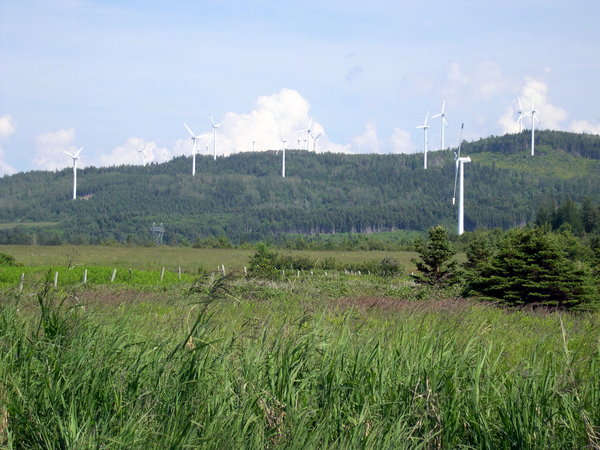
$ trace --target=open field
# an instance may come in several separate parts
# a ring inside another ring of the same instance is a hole
[[[104,246],[32,246],[6,245],[0,247],[0,252],[12,255],[21,263],[34,266],[44,266],[95,265],[144,270],[159,270],[164,266],[170,270],[176,270],[180,266],[187,272],[196,272],[199,266],[214,271],[221,263],[232,270],[241,271],[254,251],[250,249],[199,249],[187,247],[144,247]],[[407,272],[415,269],[410,259],[415,256],[415,252],[371,251],[292,251],[281,250],[281,254],[308,255],[314,259],[321,261],[327,258],[334,258],[340,262],[359,262],[369,260],[379,261],[387,256],[395,257]]]
[[[42,448],[180,448],[184,447],[237,448],[595,448],[600,442],[600,315],[504,310],[484,304],[448,298],[437,292],[418,287],[404,277],[384,278],[341,274],[274,282],[241,278],[221,279],[209,276],[195,283],[170,284],[159,290],[135,286],[99,286],[28,290],[21,295],[5,290],[0,301],[0,445]]]
[[[49,227],[54,226],[60,224],[60,222],[9,222],[5,223],[0,223],[0,230],[12,229],[18,226],[27,227]]]

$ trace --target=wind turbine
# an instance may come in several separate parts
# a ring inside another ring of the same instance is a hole
[[[191,136],[191,139],[193,143],[192,154],[192,176],[195,176],[196,170],[196,145],[197,141],[200,137],[194,133],[187,124],[184,123],[184,125],[187,130]]]
[[[167,163],[168,156],[166,148],[163,151],[163,162]]]
[[[142,165],[145,166],[146,152],[147,143],[145,143],[144,147],[142,150],[138,150],[138,153],[140,153],[141,161],[142,161]]]
[[[309,148],[310,142],[309,138],[311,134],[311,128],[313,120],[312,116],[307,127],[307,129],[297,131],[297,133],[302,133],[306,132],[307,134],[307,139],[303,141],[306,143],[307,143],[307,151],[309,151]]]
[[[68,152],[63,150],[63,152],[72,158],[73,162],[73,200],[77,199],[76,198],[77,176],[77,168],[76,163],[83,148],[82,146],[74,155]]]
[[[315,153],[315,154],[317,153],[316,146],[316,142],[318,138],[323,134],[321,133],[320,133],[315,137],[313,137],[313,150]]]
[[[287,141],[285,140],[283,136],[281,136],[282,148],[282,177],[285,178],[285,155],[286,149],[285,145]],[[276,154],[278,153],[277,151]]]
[[[429,116],[429,112],[428,112],[425,119],[424,124],[423,126],[417,126],[416,128],[420,129],[419,128],[424,130],[424,169],[427,169],[427,153],[428,137],[427,131],[429,127],[427,124]]]
[[[252,150],[254,153],[255,149],[255,141],[253,138],[252,143]]]
[[[448,124],[445,118],[446,114],[445,112],[445,108],[446,100],[444,99],[441,111],[439,114],[432,116],[432,120],[434,118],[441,117],[441,150],[445,150],[445,127],[448,127]]]
[[[462,143],[462,138],[464,123],[461,126],[460,140],[458,148],[458,154],[454,152],[455,160],[455,173],[454,190],[452,202],[455,206],[455,201],[457,185],[457,181],[459,181],[459,197],[458,220],[458,235],[462,235],[464,232],[464,164],[471,162],[470,157],[461,157],[460,154]]]
[[[523,117],[527,116],[531,116],[531,156],[534,156],[535,136],[535,121],[540,122],[536,115],[537,111],[535,110],[534,101],[534,97],[532,97],[532,109],[528,112],[523,115]]]
[[[212,125],[213,133],[213,152],[214,160],[216,160],[216,129],[220,127],[221,124],[215,124],[211,114],[209,114],[209,117]]]
[[[523,132],[522,131],[522,121],[525,116],[520,98],[519,96],[518,98],[519,110],[517,111],[518,117],[517,121],[519,126],[519,133]]]

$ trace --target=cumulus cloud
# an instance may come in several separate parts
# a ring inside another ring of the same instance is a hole
[[[4,160],[5,156],[5,145],[8,140],[10,136],[16,132],[16,125],[12,119],[10,115],[0,116],[0,175],[12,174],[16,172],[16,169],[9,164]]]
[[[545,129],[560,129],[562,124],[568,117],[566,110],[550,103],[548,95],[549,88],[547,84],[541,81],[531,78],[527,78],[519,93],[524,112],[530,111],[535,105],[536,114],[540,121],[539,127]],[[504,133],[513,133],[518,131],[519,127],[517,122],[518,114],[518,100],[515,99],[512,105],[506,108],[505,113],[497,120]],[[523,128],[530,128],[530,118],[523,118]]]
[[[306,129],[311,119],[310,114],[310,104],[296,91],[292,89],[284,89],[273,95],[259,97],[256,102],[255,107],[248,113],[227,112],[221,120],[214,119],[220,126],[217,131],[216,146],[217,155],[229,155],[236,152],[245,151],[253,151],[276,150],[282,148],[282,138],[286,140],[286,148],[304,147],[304,141],[306,134],[302,135],[299,144],[297,131]],[[205,128],[198,136],[197,151],[201,153],[213,154],[213,139],[212,128],[207,129],[205,125],[211,126],[207,116],[205,124],[189,124],[192,130],[197,134],[199,129]],[[314,119],[311,127],[313,136],[321,134],[318,143],[318,151],[345,151],[345,147],[329,140],[322,125]],[[191,155],[192,145],[189,139],[182,139],[175,142],[172,151],[174,155]]]
[[[393,133],[390,139],[390,146],[393,153],[414,153],[418,152],[417,146],[412,142],[410,133],[404,130],[397,128],[395,128]]]
[[[351,151],[355,153],[381,153],[385,147],[385,141],[379,138],[375,121],[371,120],[364,124],[364,131],[359,135],[351,139]]]
[[[101,154],[98,159],[98,165],[103,166],[136,165],[149,164],[153,162],[163,162],[171,158],[173,152],[165,147],[158,146],[155,142],[147,141],[142,138],[136,137],[132,137],[127,139],[124,143],[113,148],[111,152],[106,154]]]
[[[577,133],[581,133],[596,134],[600,135],[600,123],[592,123],[586,120],[573,120],[570,126],[570,130]]]
[[[56,170],[72,165],[72,160],[63,152],[75,153],[79,149],[74,145],[75,135],[75,129],[61,129],[56,131],[44,133],[39,135],[35,138],[35,152],[33,160],[33,165],[34,169],[45,170]],[[81,157],[83,158],[86,156],[82,154]]]

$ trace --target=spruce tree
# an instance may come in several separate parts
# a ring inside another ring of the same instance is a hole
[[[426,284],[438,287],[443,287],[454,284],[458,281],[458,269],[457,262],[452,258],[456,253],[449,240],[447,230],[442,226],[436,226],[428,229],[428,238],[426,242],[418,238],[415,243],[415,251],[419,254],[420,259],[413,258],[412,261],[416,266],[419,273],[411,275],[418,283]]]
[[[540,304],[567,307],[571,307],[593,299],[595,290],[583,266],[567,258],[566,253],[559,244],[558,235],[546,232],[540,228],[512,229],[501,242],[496,252],[469,283],[468,292],[493,300],[498,300],[514,305]]]

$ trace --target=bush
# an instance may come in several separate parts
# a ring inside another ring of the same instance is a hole
[[[536,227],[510,230],[487,262],[482,262],[472,276],[465,293],[489,299],[502,301],[512,305],[526,305],[533,304],[572,307],[593,299],[596,290],[586,267],[583,263],[569,259],[567,250],[572,246],[568,241],[565,245],[563,233],[557,235]]]
[[[448,235],[447,230],[441,226],[437,226],[429,229],[427,242],[417,238],[415,245],[415,251],[419,254],[420,259],[413,258],[412,261],[416,266],[419,273],[412,275],[416,282],[429,285],[436,287],[444,287],[456,284],[459,280],[459,270],[457,262],[453,258],[456,252],[452,247]]]
[[[10,255],[4,253],[0,253],[0,266],[11,267],[21,266],[22,264],[18,263],[14,257]]]

